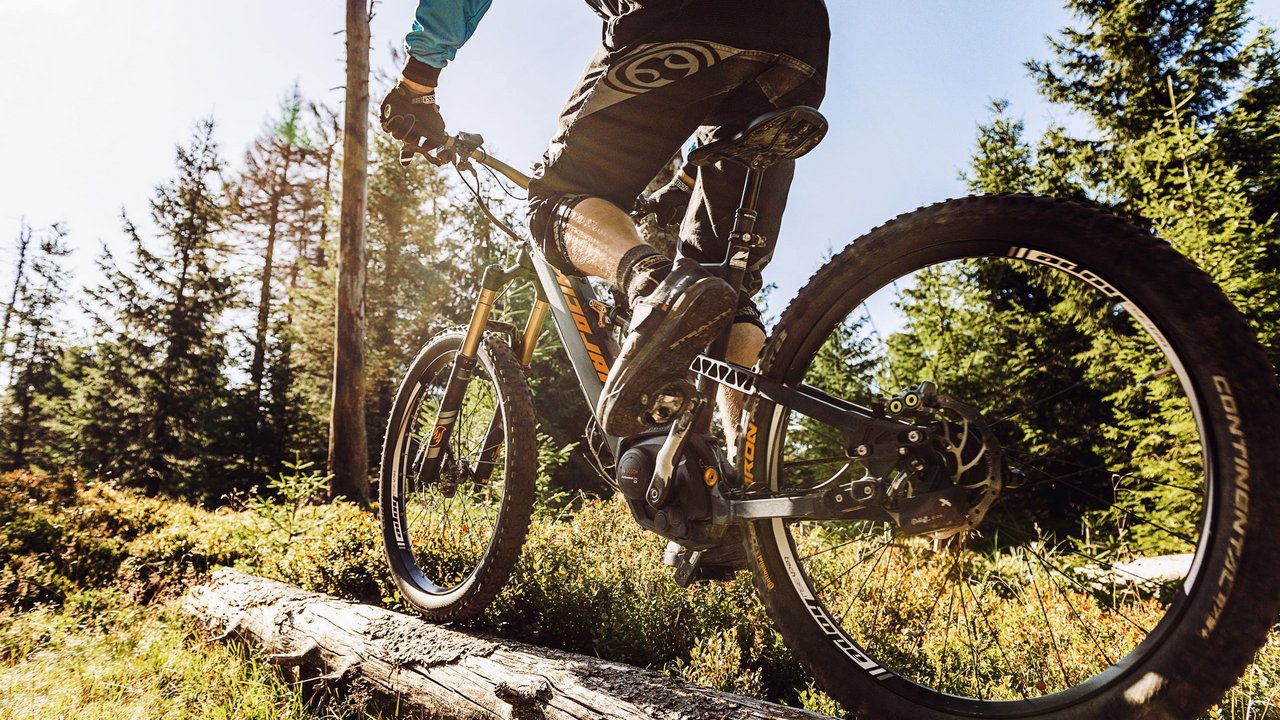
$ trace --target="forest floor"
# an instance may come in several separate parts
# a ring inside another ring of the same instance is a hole
[[[180,502],[142,497],[105,483],[13,472],[0,478],[0,720],[131,718],[270,718],[328,720],[372,718],[359,696],[304,696],[249,648],[204,643],[176,610],[180,595],[218,566],[233,566],[312,590],[403,610],[383,563],[376,521],[368,512],[348,504],[309,506],[255,503],[210,512]],[[810,683],[770,627],[747,578],[680,590],[659,561],[663,543],[637,529],[618,502],[585,500],[572,507],[535,518],[524,557],[510,583],[475,628],[511,638],[656,669],[688,681],[839,716],[838,707]],[[1280,633],[1275,631],[1239,685],[1205,717],[1211,720],[1280,720]]]

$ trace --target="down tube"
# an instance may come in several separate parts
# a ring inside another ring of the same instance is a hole
[[[612,333],[591,305],[597,298],[593,289],[585,279],[565,276],[535,254],[531,254],[534,267],[547,296],[555,324],[589,406],[594,412],[605,381],[619,350]]]

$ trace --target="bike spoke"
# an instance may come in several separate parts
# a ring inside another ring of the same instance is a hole
[[[982,676],[980,670],[979,663],[977,639],[973,623],[972,615],[967,606],[964,596],[964,581],[957,583],[959,594],[961,608],[964,612],[966,629],[968,630],[969,642],[973,663],[972,667],[973,673],[972,677],[976,679]]]
[[[861,566],[874,555],[888,547],[892,540],[886,540],[886,541],[861,557],[858,561],[833,578],[824,583],[821,587],[815,589],[814,593],[818,594],[835,582],[845,577],[854,570]]]
[[[1079,622],[1081,628],[1090,639],[1099,652],[1109,665],[1114,665],[1115,661],[1111,658],[1092,630],[1089,623],[1082,617],[1069,596],[1062,587],[1060,583],[1052,579],[1055,571],[1061,574],[1060,570],[1050,565],[1038,554],[1033,553],[1042,566],[1050,571],[1050,579],[1068,607]],[[1130,620],[1121,613],[1121,617],[1145,633],[1150,632]]]
[[[814,466],[835,464],[837,463],[852,464],[853,460],[847,456],[833,456],[815,459],[800,461],[784,461],[781,466],[781,470]]]
[[[1056,636],[1053,630],[1052,624],[1035,576],[1028,562],[1028,575],[1032,589],[1035,594],[1053,649],[1060,669],[1062,673],[1065,687],[1070,687],[1071,684]]]
[[[943,575],[938,584],[939,588],[933,592],[934,600],[929,612],[921,626],[920,630],[916,638],[912,654],[918,654],[923,646],[923,640],[937,608],[940,604],[942,596],[938,591],[942,585],[946,584],[950,575],[958,567],[961,555],[956,552],[951,567]]]
[[[1000,640],[998,631],[992,623],[988,614],[984,611],[980,616],[986,623],[996,647],[1008,670],[1011,675],[1014,673],[1014,665],[1009,661],[1008,656]],[[970,594],[974,601],[975,607],[981,609],[981,602],[976,593],[973,589],[972,584],[967,583]],[[1018,691],[1024,699],[1028,699],[1023,683],[1019,680],[1019,687]],[[1044,680],[1042,673],[1041,680]]]
[[[854,543],[861,542],[867,540],[872,534],[871,530],[866,530],[858,536],[830,547],[803,556],[799,559],[804,560],[838,550]]]

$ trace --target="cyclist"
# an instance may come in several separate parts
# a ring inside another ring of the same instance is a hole
[[[565,274],[597,276],[612,281],[626,296],[633,309],[631,328],[605,385],[597,413],[606,432],[623,438],[640,432],[692,395],[687,366],[732,321],[728,360],[753,365],[764,342],[763,322],[751,297],[762,287],[761,270],[771,258],[795,163],[781,162],[765,174],[756,229],[767,241],[752,254],[744,290],[736,299],[727,283],[703,270],[699,262],[722,262],[746,172],[731,162],[683,170],[655,196],[660,222],[681,221],[681,256],[674,262],[644,242],[628,213],[638,195],[693,135],[701,144],[738,133],[755,117],[783,106],[820,104],[824,93],[830,29],[824,0],[586,0],[604,22],[603,41],[560,116],[560,126],[529,188],[529,230],[547,260]],[[442,70],[471,35],[491,0],[419,0],[414,25],[405,42],[409,57],[400,80],[381,103],[381,127],[417,151],[428,151],[444,144],[447,135],[434,93]],[[738,418],[743,400],[735,393],[721,393],[719,403],[724,418]],[[736,422],[725,422],[731,451],[736,444]]]

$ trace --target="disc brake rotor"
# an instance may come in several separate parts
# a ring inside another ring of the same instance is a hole
[[[1006,466],[1001,447],[979,410],[937,391],[933,383],[925,382],[883,403],[883,408],[889,415],[931,427],[933,438],[928,450],[905,452],[889,485],[888,494],[894,507],[889,512],[905,534],[930,536],[938,540],[945,540],[978,527],[1006,485]]]
[[[978,527],[1005,486],[1005,464],[1001,447],[977,408],[959,402],[945,395],[938,395],[934,403],[940,408],[959,417],[950,419],[944,411],[936,415],[938,436],[942,446],[943,456],[951,481],[954,485],[967,491],[968,507],[965,513],[967,523],[935,532],[934,538],[945,539]]]

